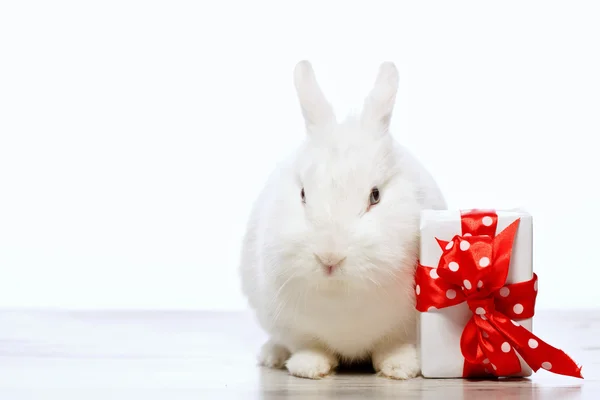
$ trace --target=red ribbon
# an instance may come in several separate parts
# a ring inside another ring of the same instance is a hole
[[[441,309],[459,304],[466,301],[473,315],[465,327],[461,339],[461,350],[465,360],[462,377],[513,376],[521,372],[521,366],[517,352],[534,372],[542,368],[557,374],[582,378],[581,369],[566,353],[547,344],[514,320],[530,319],[534,315],[538,279],[536,273],[530,281],[505,285],[509,267],[513,242],[520,220],[516,220],[496,236],[498,217],[495,211],[472,210],[461,212],[462,235],[456,235],[448,242],[436,238],[443,251],[437,268],[419,265],[415,275],[416,307],[418,311],[426,312],[433,308]]]

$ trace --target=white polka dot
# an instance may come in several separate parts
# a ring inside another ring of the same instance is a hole
[[[483,282],[480,280],[479,279],[477,286],[478,288],[482,288],[483,286]]]
[[[452,249],[454,242],[450,241],[445,247],[446,250],[448,250]]]
[[[513,310],[515,314],[520,314],[524,311],[524,307],[519,303],[518,303],[514,305]]]
[[[477,315],[482,315],[486,313],[485,309],[481,307],[477,307],[476,312]]]
[[[511,321],[514,326],[520,326],[520,324],[512,320]]]
[[[487,321],[487,319],[485,315],[480,315],[480,318],[485,321]]]
[[[470,233],[466,233],[462,236],[465,237],[469,237],[473,235]]]
[[[538,347],[538,343],[537,340],[533,339],[529,339],[528,344],[530,348],[534,349]]]
[[[483,364],[489,364],[490,362],[490,360],[486,358],[486,359],[483,360]]]
[[[416,285],[416,289],[415,290],[417,295],[419,295],[421,290],[420,289],[420,285]]]
[[[449,299],[454,299],[456,296],[456,291],[452,289],[449,289],[446,293],[446,297]]]
[[[493,369],[496,370],[497,370],[497,367],[493,364],[491,364]]]
[[[534,286],[534,291],[536,291],[537,293],[538,287],[538,281],[535,281]]]
[[[492,217],[488,216],[484,216],[482,220],[483,225],[487,226],[491,226],[493,224],[493,220]]]
[[[502,287],[499,291],[500,296],[505,297],[507,297],[510,293],[510,289],[507,287]]]
[[[427,310],[429,312],[437,310],[438,309],[434,306],[430,306]]]
[[[437,279],[439,276],[436,270],[437,269],[431,269],[429,274],[432,279]]]
[[[489,374],[490,373],[489,369],[485,368],[484,370],[486,374],[487,372]]]
[[[459,264],[456,262],[453,261],[448,264],[450,270],[454,272],[458,271],[459,267]]]
[[[489,334],[488,333],[484,331],[483,333],[482,331],[482,336],[485,338],[489,338]]]
[[[482,257],[479,261],[480,268],[481,267],[486,267],[490,265],[490,259],[487,257]]]
[[[549,362],[544,362],[541,364],[542,368],[543,368],[547,370],[551,370],[552,366],[553,365]]]
[[[467,241],[461,241],[460,245],[460,249],[464,251],[468,250],[470,247],[470,243]]]
[[[501,350],[505,353],[506,353],[510,352],[511,348],[510,344],[507,342],[503,342],[501,346]]]
[[[470,290],[472,287],[471,283],[470,282],[470,281],[465,279],[463,282],[464,286],[467,290]]]

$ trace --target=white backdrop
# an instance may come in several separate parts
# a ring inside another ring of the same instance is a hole
[[[597,249],[600,231],[597,142],[600,131],[600,5],[594,1],[415,2],[269,1],[208,1],[3,2],[0,6],[0,307],[139,308],[183,308],[238,309],[245,307],[237,278],[238,253],[245,223],[253,200],[273,165],[303,139],[303,128],[292,82],[292,69],[299,59],[310,59],[326,93],[340,114],[360,106],[382,61],[395,61],[402,76],[392,131],[423,160],[441,184],[452,208],[525,206],[533,213],[535,228],[535,269],[540,276],[540,308],[600,306],[600,296],[595,288],[600,277]]]

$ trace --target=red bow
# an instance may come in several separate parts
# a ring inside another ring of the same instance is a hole
[[[530,281],[505,285],[509,267],[513,242],[519,223],[518,219],[497,235],[495,235],[498,217],[494,211],[471,210],[461,213],[462,235],[455,235],[450,242],[437,239],[443,251],[437,269],[419,265],[415,275],[416,309],[421,312],[453,306],[466,301],[473,315],[464,329],[461,339],[461,350],[465,359],[463,377],[508,376],[519,374],[521,367],[517,352],[534,371],[543,368],[554,373],[582,378],[581,368],[564,352],[549,345],[518,324],[515,320],[533,318],[537,291],[537,274]]]

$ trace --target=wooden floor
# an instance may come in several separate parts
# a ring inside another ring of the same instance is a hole
[[[305,380],[289,376],[286,372],[263,369],[255,366],[255,353],[265,337],[248,314],[193,312],[82,312],[0,311],[0,399],[14,400],[27,399],[195,399],[322,399],[333,398],[356,399],[377,399],[381,398],[442,400],[467,399],[583,399],[600,400],[600,310],[574,312],[540,312],[534,321],[534,332],[552,344],[563,349],[583,365],[584,380],[555,376],[543,370],[530,379],[503,381],[427,380],[395,381],[375,376],[368,370],[343,371],[320,381]]]

